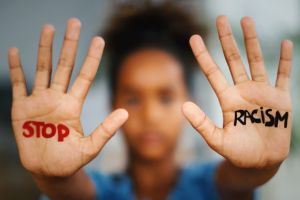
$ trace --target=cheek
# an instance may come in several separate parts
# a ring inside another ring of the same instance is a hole
[[[183,103],[179,102],[178,103],[166,109],[165,113],[166,113],[164,118],[165,118],[163,125],[164,131],[168,136],[170,138],[174,138],[175,140],[182,131],[184,126],[184,123],[185,119],[181,110],[181,106],[182,104]]]
[[[178,100],[177,100],[170,105],[163,107],[164,112],[165,122],[170,125],[174,124],[173,125],[175,126],[177,123],[178,125],[183,122],[184,117],[181,109],[183,102],[184,101]]]
[[[138,117],[134,116],[135,115],[129,112],[129,117],[127,121],[123,124],[122,129],[125,136],[127,138],[130,140],[132,140],[140,131],[141,133],[142,125]]]

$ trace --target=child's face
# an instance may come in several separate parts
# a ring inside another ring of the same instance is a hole
[[[173,56],[165,51],[157,49],[144,49],[132,53],[122,62],[118,77],[114,108],[120,107],[125,108],[129,113],[129,118],[123,126],[123,130],[128,147],[131,154],[137,156],[141,159],[150,160],[156,160],[172,155],[175,149],[179,135],[183,127],[183,116],[181,110],[182,103],[187,100],[188,96],[182,66]]]

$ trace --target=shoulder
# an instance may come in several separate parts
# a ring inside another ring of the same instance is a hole
[[[215,172],[220,163],[220,160],[213,160],[215,161],[203,162],[196,162],[184,165],[183,168],[183,170],[185,174],[188,178],[193,180],[196,181],[196,180],[201,181],[212,181],[214,180]]]
[[[216,176],[215,178],[217,168],[222,160],[214,160],[216,161],[203,162],[199,162],[193,163],[183,166],[182,181],[183,183],[184,181],[183,187],[185,188],[189,188],[188,190],[190,194],[193,194],[191,198],[189,199],[202,199],[219,200],[222,198],[221,197],[218,190],[216,182]],[[257,189],[255,189],[253,195],[253,199],[256,200],[260,199],[260,191]],[[198,198],[194,198],[197,194]],[[201,196],[201,198],[198,197]]]
[[[179,182],[177,186],[176,190],[180,191],[175,194],[183,197],[188,195],[190,199],[207,199],[216,200],[220,199],[215,179],[215,174],[216,170],[219,165],[220,161],[216,161],[202,162],[197,162],[185,165],[182,167],[182,171]]]
[[[84,170],[91,179],[95,186],[97,199],[109,199],[113,200],[122,198],[123,199],[129,199],[128,194],[130,194],[131,186],[131,182],[128,176],[123,173],[115,173],[107,174],[89,168]]]

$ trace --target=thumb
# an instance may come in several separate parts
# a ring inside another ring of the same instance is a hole
[[[209,118],[197,105],[192,102],[185,102],[182,107],[182,111],[184,115],[198,133],[200,133],[210,147],[216,151],[218,151],[222,144],[222,129],[218,128]]]
[[[108,115],[104,120],[92,133],[92,134],[85,138],[85,139],[89,141],[89,145],[90,151],[88,152],[92,152],[92,155],[97,155],[102,148],[115,133],[124,123],[128,118],[128,113],[125,109],[119,108],[121,109],[117,109]]]

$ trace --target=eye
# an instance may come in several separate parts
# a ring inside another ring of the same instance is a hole
[[[140,101],[138,97],[129,97],[126,101],[127,105],[132,106],[137,105]]]
[[[160,101],[164,104],[168,104],[172,103],[174,99],[173,98],[171,95],[163,95],[160,97]]]

